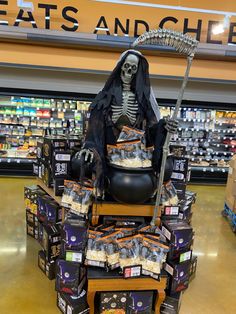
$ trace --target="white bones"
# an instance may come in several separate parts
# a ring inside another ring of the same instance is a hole
[[[118,104],[116,105],[112,104],[112,120],[115,124],[119,118],[123,115],[128,117],[133,126],[135,122],[138,109],[138,104],[135,98],[135,94],[131,91],[131,83],[138,69],[139,57],[133,54],[129,54],[126,58],[122,66],[121,71],[121,79],[123,83],[122,96],[122,105]]]

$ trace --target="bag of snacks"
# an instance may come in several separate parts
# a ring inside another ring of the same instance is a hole
[[[160,274],[162,268],[162,264],[165,262],[167,254],[169,250],[168,246],[147,237],[143,237],[140,249],[140,262],[142,266],[142,274],[147,275],[149,275],[154,278],[158,278],[155,276]]]
[[[125,268],[123,267],[140,265],[139,251],[141,235],[136,235],[135,236],[131,236],[123,238],[117,240],[119,251],[119,261],[121,269]]]
[[[119,249],[117,239],[122,238],[124,235],[125,234],[121,231],[117,231],[113,232],[103,238],[105,241],[106,259],[108,268],[112,270],[117,268],[120,266],[119,259]]]
[[[117,141],[118,142],[124,142],[129,141],[140,140],[144,145],[145,143],[145,131],[133,128],[131,128],[127,126],[123,126],[122,130]]]
[[[61,205],[65,207],[70,208],[72,201],[72,196],[73,188],[75,183],[74,181],[66,180],[64,182],[64,191],[62,196]]]
[[[105,234],[103,232],[93,231],[94,230],[89,230],[88,240],[86,256],[86,260],[85,264],[93,266],[102,267],[104,268],[106,264],[106,259],[105,242],[103,238],[101,237]]]
[[[93,192],[93,188],[80,185],[81,184],[74,184],[73,190],[72,193],[72,200],[70,210],[73,213],[78,214],[82,214],[86,215],[88,212],[89,208],[92,203]]]

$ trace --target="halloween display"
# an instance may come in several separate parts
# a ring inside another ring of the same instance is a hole
[[[85,162],[90,162],[96,175],[95,187],[97,188],[98,194],[102,195],[104,191],[104,180],[108,172],[108,162],[107,158],[110,154],[111,163],[127,167],[136,168],[148,167],[152,166],[153,170],[158,173],[160,169],[162,150],[166,137],[167,131],[175,132],[177,125],[176,120],[166,119],[160,119],[160,112],[150,84],[148,65],[146,58],[139,52],[135,50],[126,50],[121,56],[116,66],[105,84],[104,88],[99,93],[91,105],[90,110],[90,116],[88,129],[84,143],[81,151],[78,155],[78,158],[84,158]],[[129,139],[134,139],[132,144]]]

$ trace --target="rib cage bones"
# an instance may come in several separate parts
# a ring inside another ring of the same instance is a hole
[[[130,90],[130,86],[129,84],[125,84],[123,85],[122,96],[122,103],[121,105],[117,104],[118,105],[112,104],[112,119],[113,123],[116,123],[119,118],[123,115],[128,117],[132,125],[134,125],[136,121],[136,118],[138,110],[138,104],[136,100],[135,94]]]

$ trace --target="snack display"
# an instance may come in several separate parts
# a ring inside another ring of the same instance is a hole
[[[107,152],[108,158],[111,164],[117,165],[122,167],[131,168],[142,168],[151,167],[152,154],[154,148],[150,147],[146,148],[145,132],[143,130],[139,130],[134,128],[126,127],[128,126],[123,126],[122,130],[118,138],[116,145],[107,145]]]

